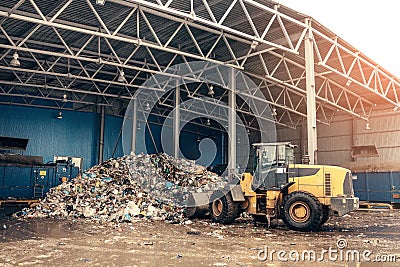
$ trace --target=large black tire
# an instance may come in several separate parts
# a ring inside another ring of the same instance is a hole
[[[228,224],[232,223],[239,215],[239,205],[233,201],[232,197],[230,192],[225,193],[220,190],[217,190],[211,195],[210,200],[211,200],[209,208],[210,208],[210,213],[212,220],[219,223]]]
[[[323,214],[322,219],[320,223],[320,227],[321,226],[327,222],[329,218],[329,207],[324,205],[323,206]]]
[[[286,226],[287,226],[291,229],[299,231],[312,231],[318,229],[322,220],[323,216],[323,210],[322,205],[317,198],[310,194],[306,192],[299,191],[290,194],[284,197],[283,204],[282,215],[282,219]]]

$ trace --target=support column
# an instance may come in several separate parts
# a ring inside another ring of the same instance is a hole
[[[356,133],[357,135],[356,128],[356,122],[354,118],[352,118],[351,121],[351,126],[352,132],[351,130],[352,141],[352,145],[351,145],[352,147],[356,146]],[[352,158],[352,162],[357,162],[357,158],[353,157],[350,158]],[[351,155],[351,150],[350,153]]]
[[[309,29],[305,39],[305,56],[306,78],[307,104],[307,124],[308,146],[308,153],[310,157],[310,164],[317,164],[317,135],[316,112],[316,104],[315,81],[314,62],[314,58],[313,37],[311,29],[311,21],[307,18],[306,22],[308,25]]]
[[[98,164],[102,163],[103,161],[104,142],[104,134],[105,116],[105,106],[102,105],[101,107],[101,111],[100,128],[100,134],[99,143],[98,160]]]
[[[231,180],[236,172],[236,166],[237,162],[236,155],[236,147],[237,143],[236,138],[236,81],[235,70],[232,68],[230,68],[229,73],[229,90],[228,103],[229,107],[228,120],[228,134],[229,138],[228,147],[228,171],[229,177]]]
[[[131,155],[135,155],[136,153],[136,145],[137,127],[137,99],[135,96],[133,99],[133,106],[132,123],[132,131],[131,148]]]
[[[174,158],[179,158],[179,137],[180,117],[180,89],[179,82],[180,81],[176,80],[175,94],[174,103],[175,112],[174,113],[173,136],[174,154]]]

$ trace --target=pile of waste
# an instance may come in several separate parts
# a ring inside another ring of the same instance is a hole
[[[140,219],[165,220],[178,222],[184,219],[185,202],[189,192],[199,192],[220,186],[224,183],[221,177],[209,171],[204,167],[196,165],[194,161],[183,159],[177,159],[165,154],[150,155],[140,154],[111,159],[93,167],[85,172],[80,176],[51,189],[44,198],[34,207],[23,210],[21,216],[26,218],[39,217],[72,218],[89,218],[94,221],[103,222],[129,222]]]

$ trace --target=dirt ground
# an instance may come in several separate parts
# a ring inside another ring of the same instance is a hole
[[[185,224],[169,224],[165,222],[140,221],[111,226],[101,225],[83,220],[74,221],[70,220],[39,219],[19,220],[8,217],[0,219],[0,263],[4,266],[156,266],[324,266],[396,266],[400,264],[371,262],[380,259],[400,262],[400,210],[374,211],[356,211],[342,218],[332,217],[319,232],[302,233],[289,230],[278,220],[269,229],[264,226],[254,226],[251,219],[238,219],[234,224],[225,226],[213,223],[209,220],[198,220],[190,221]],[[356,249],[361,256],[366,251],[372,252],[358,261],[356,256],[348,258],[339,256]],[[310,258],[303,251],[315,251],[316,259]],[[322,250],[328,251],[331,247],[331,255],[327,252],[323,255]],[[370,263],[364,263],[369,259]]]

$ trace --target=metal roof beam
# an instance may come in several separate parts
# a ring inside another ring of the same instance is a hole
[[[283,46],[266,40],[259,37],[255,34],[251,35],[222,24],[222,22],[217,23],[213,21],[199,17],[193,12],[189,13],[171,8],[167,4],[153,3],[149,1],[141,0],[127,0],[123,1],[119,0],[108,0],[111,2],[120,3],[124,3],[122,2],[137,4],[141,6],[147,7],[162,12],[158,12],[157,15],[163,17],[163,13],[170,14],[179,17],[184,18],[189,21],[191,21],[208,26],[221,31],[245,38],[245,39],[273,46],[282,50],[296,54],[299,52],[292,48]],[[291,21],[304,28],[307,26],[304,23],[300,22],[281,13],[277,10],[275,10],[261,4],[246,0],[243,2],[246,2],[264,10],[269,13],[274,14],[278,14],[288,20]],[[225,15],[229,14],[232,8],[228,8],[225,12]],[[252,25],[252,20],[248,22]]]
[[[318,57],[318,64],[350,81],[371,92],[375,95],[395,106],[400,106],[399,100],[397,97],[397,91],[400,90],[400,81],[383,70],[377,65],[372,63],[369,59],[362,55],[357,51],[351,50],[340,43],[337,38],[330,38],[313,27],[312,31],[314,35],[321,38],[330,45],[330,49],[326,55],[322,55],[318,47],[320,44],[315,40]],[[385,91],[379,83],[375,83],[371,86],[370,80],[373,78],[379,80],[386,79],[389,81]],[[347,70],[343,64],[343,57],[344,57],[340,51],[351,57],[352,62],[350,66]],[[341,65],[341,70],[339,70],[329,61],[333,56],[333,51],[336,51],[337,59]],[[364,79],[368,76],[365,69],[361,67],[361,63],[374,70],[369,76],[369,80]],[[361,74],[361,79],[357,79],[350,74],[355,67]],[[389,90],[392,90],[394,98],[387,97]]]
[[[42,25],[52,27],[57,29],[61,29],[71,31],[78,33],[99,37],[136,45],[142,45],[154,49],[184,56],[192,58],[198,60],[210,61],[216,64],[224,64],[224,62],[216,60],[199,55],[191,54],[172,47],[165,47],[162,45],[157,44],[144,39],[138,38],[131,36],[113,35],[110,33],[105,33],[89,29],[85,25],[75,26],[67,25],[70,24],[66,21],[53,22],[45,20],[40,19],[39,20],[35,14],[17,11],[15,14],[8,15],[8,12],[0,11],[0,17],[9,17],[9,18],[28,22],[36,24],[38,29]],[[230,65],[233,67],[241,68],[235,65]],[[32,36],[27,36],[26,40],[30,38]],[[16,49],[14,47],[9,49]]]

